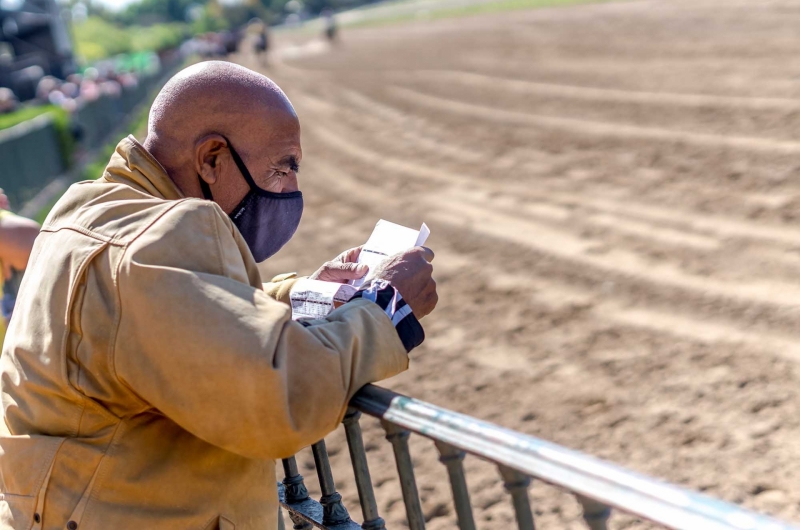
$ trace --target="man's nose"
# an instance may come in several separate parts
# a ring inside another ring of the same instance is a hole
[[[288,193],[292,192],[299,191],[299,185],[296,172],[292,172],[285,177],[280,179],[281,193]]]

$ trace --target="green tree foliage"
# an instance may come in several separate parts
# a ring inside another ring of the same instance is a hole
[[[213,31],[218,31],[229,28],[229,24],[224,15],[224,11],[221,5],[216,0],[210,0],[203,6],[196,6],[201,15],[193,22],[192,27],[193,33],[203,33]]]
[[[109,21],[98,16],[89,16],[86,20],[73,26],[73,32],[76,52],[88,62],[131,51],[132,44],[130,34],[123,29]]]
[[[176,47],[180,45],[190,32],[189,26],[184,23],[169,23],[165,24],[157,24],[150,26],[132,26],[125,30],[129,33],[131,40],[131,51],[135,52],[154,51],[159,51]]]
[[[73,33],[77,55],[89,63],[119,54],[135,52],[158,51],[178,46],[191,33],[188,25],[184,23],[155,24],[150,26],[131,26],[125,27],[98,16],[94,15],[88,17],[85,21],[73,24]]]
[[[258,0],[252,0],[250,1],[243,1],[237,4],[232,4],[223,6],[222,15],[229,23],[229,27],[234,28],[245,24],[250,20],[254,18],[259,18],[269,23],[273,17],[271,12]]]
[[[158,23],[187,22],[190,7],[199,3],[195,0],[140,0],[129,5],[117,17],[120,22],[126,25],[149,25]],[[201,4],[205,2],[198,2]]]

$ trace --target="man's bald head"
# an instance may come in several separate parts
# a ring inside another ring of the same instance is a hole
[[[209,61],[190,66],[177,74],[163,87],[152,105],[148,122],[148,137],[171,139],[181,139],[200,136],[209,132],[231,135],[246,122],[267,119],[274,113],[284,113],[296,117],[293,107],[281,89],[267,77],[239,65],[221,61]]]
[[[258,175],[265,176],[271,166],[273,170],[285,155],[299,160],[299,123],[294,109],[285,94],[275,83],[265,76],[236,64],[220,61],[209,61],[190,66],[177,74],[163,87],[152,105],[148,122],[148,133],[144,145],[165,168],[170,176],[187,195],[196,196],[200,187],[194,185],[198,174],[205,174],[202,169],[203,160],[197,161],[207,154],[198,152],[205,139],[216,135],[230,142],[240,154],[259,185],[269,189],[270,184],[263,180],[259,181]],[[218,191],[223,195],[234,181],[223,177],[226,187]]]

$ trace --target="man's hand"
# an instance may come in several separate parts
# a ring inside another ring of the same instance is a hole
[[[376,279],[389,281],[392,286],[399,291],[404,300],[409,304],[416,318],[420,319],[432,312],[438,301],[438,295],[436,289],[436,284],[432,277],[433,268],[430,262],[434,259],[434,253],[426,247],[416,247],[393,256],[386,260],[378,269],[372,277]]]
[[[5,194],[2,188],[0,188],[0,209],[10,210],[10,207],[8,198]]]
[[[310,276],[311,279],[339,283],[346,283],[351,280],[356,280],[365,276],[369,269],[367,265],[356,263],[362,247],[359,246],[345,251],[331,261],[324,263],[315,273]]]

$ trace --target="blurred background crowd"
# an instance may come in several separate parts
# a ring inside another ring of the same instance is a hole
[[[25,102],[50,103],[72,110],[80,98],[93,99],[101,93],[116,95],[122,87],[136,84],[139,72],[159,69],[159,61],[175,50],[208,56],[223,55],[235,51],[248,31],[263,34],[265,26],[280,23],[298,23],[333,8],[351,7],[366,2],[359,0],[257,0],[234,2],[183,0],[143,0],[128,3],[123,9],[110,9],[116,3],[87,0],[2,0],[0,7],[0,112],[11,112]]]
[[[332,21],[331,10],[359,4],[363,0],[242,0],[235,2],[184,0],[0,0],[0,157],[3,161],[0,180],[12,203],[18,207],[28,202],[56,177],[76,167],[91,165],[90,158],[103,159],[113,147],[109,145],[115,132],[135,132],[136,124],[144,119],[135,109],[148,103],[154,92],[166,78],[190,61],[229,56],[244,46],[257,53],[265,53],[269,47],[269,26],[277,24],[296,25],[322,14]],[[76,175],[91,178],[96,174]]]

